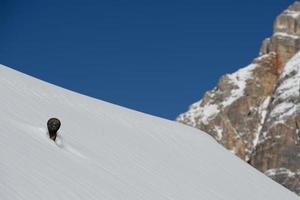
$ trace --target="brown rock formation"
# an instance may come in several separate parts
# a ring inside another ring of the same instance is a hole
[[[300,185],[299,181],[300,169],[300,96],[300,54],[298,54],[292,58],[284,68],[277,84],[277,87],[272,97],[272,101],[269,106],[268,117],[267,117],[260,134],[259,142],[251,159],[251,164],[261,171],[265,172],[271,169],[276,170],[281,169],[279,176],[273,173],[272,177],[276,180],[295,191],[300,192]],[[285,173],[285,177],[283,180],[283,171],[290,173]]]
[[[300,3],[296,2],[277,17],[274,24],[273,35],[263,41],[259,56],[248,66],[232,74],[223,75],[218,84],[213,90],[206,93],[202,100],[193,104],[187,112],[180,115],[176,120],[180,122],[200,129],[205,131],[211,135],[220,143],[246,161],[278,182],[299,194],[300,194],[300,82],[300,53],[296,54],[300,49]]]
[[[206,94],[202,100],[191,107],[190,111],[179,116],[178,121],[179,121],[206,131],[214,137],[218,141],[226,147],[234,152],[243,159],[248,160],[256,144],[258,135],[253,133],[254,129],[256,133],[261,127],[261,123],[264,119],[268,102],[274,90],[279,75],[277,67],[277,57],[275,53],[270,53],[257,59],[249,66],[233,74],[223,76],[219,82],[218,86]]]

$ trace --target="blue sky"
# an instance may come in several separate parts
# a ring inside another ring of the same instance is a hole
[[[273,22],[276,16],[295,1],[285,0],[259,0],[255,1],[223,0],[167,1],[161,0],[153,1],[73,0],[0,0],[0,63],[60,86],[116,104],[169,119],[174,119],[180,113],[186,110],[191,103],[200,99],[205,92],[215,86],[219,79],[223,74],[232,72],[248,64],[257,56],[262,40],[271,34]]]

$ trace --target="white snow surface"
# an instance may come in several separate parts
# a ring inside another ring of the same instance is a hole
[[[295,35],[293,35],[283,32],[276,32],[272,35],[274,36],[281,37],[285,38],[283,37],[289,37],[293,39],[299,39],[299,36]]]
[[[287,10],[283,13],[286,14],[288,16],[289,16],[293,18],[298,19],[300,15],[300,12],[299,11],[291,10]]]
[[[293,102],[288,102],[285,100],[292,98],[296,99],[299,98],[300,94],[300,52],[298,52],[284,67],[283,71],[280,77],[282,81],[278,88],[277,89],[274,96],[276,101],[282,102],[278,104],[277,104],[275,108],[273,109],[271,113],[271,117],[278,117],[274,124],[279,123],[284,123],[287,118],[300,110],[300,105]]]
[[[244,91],[246,87],[246,81],[253,78],[252,73],[252,71],[258,66],[255,64],[251,64],[241,69],[234,73],[227,75],[230,81],[236,88],[231,91],[231,95],[226,99],[225,99],[223,103],[222,103],[224,107],[226,107],[230,105],[235,101],[240,98],[244,96]]]
[[[270,169],[265,172],[266,175],[270,177],[274,176],[283,175],[287,175],[287,177],[292,177],[296,175],[298,175],[298,173],[293,172],[286,168],[272,168],[274,169]]]
[[[183,120],[188,119],[188,121],[186,121],[187,124],[193,127],[195,127],[197,124],[197,119],[198,121],[199,117],[204,124],[208,124],[209,122],[209,120],[213,119],[220,111],[218,107],[218,105],[208,103],[203,106],[201,106],[202,100],[192,104],[189,108],[188,111],[178,116],[177,120]]]
[[[117,106],[64,89],[36,79],[1,65],[0,66],[0,123],[1,148],[0,155],[0,200],[7,200],[98,200],[102,199],[113,200],[209,200],[252,200],[256,199],[275,200],[290,200],[299,199],[296,195],[265,176],[227,151],[206,134],[196,129],[184,125]],[[47,137],[46,122],[51,117],[57,117],[63,122],[56,144]]]
[[[259,112],[261,116],[261,118],[259,126],[256,132],[255,131],[255,136],[253,142],[253,151],[259,142],[259,139],[261,131],[262,128],[266,118],[267,114],[267,110],[271,100],[271,97],[267,97],[263,102],[259,108]]]

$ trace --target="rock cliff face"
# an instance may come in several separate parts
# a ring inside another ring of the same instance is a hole
[[[296,2],[277,17],[274,24],[273,35],[263,41],[259,56],[248,66],[232,74],[223,75],[220,80],[217,86],[210,91],[206,93],[202,100],[193,104],[186,113],[181,114],[176,121],[201,129],[212,135],[219,142],[242,159],[246,161],[270,177],[300,195],[300,53],[296,53],[300,50],[300,3]]]
[[[267,174],[271,173],[274,179],[300,194],[300,113],[300,53],[297,53],[285,66],[278,80],[276,89],[272,96],[272,100],[269,105],[268,115],[259,135],[259,141],[254,153],[251,158],[251,164],[263,172]],[[275,173],[279,170],[278,175]]]

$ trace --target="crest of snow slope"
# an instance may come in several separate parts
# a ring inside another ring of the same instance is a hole
[[[256,199],[287,200],[299,199],[297,196],[254,169],[225,150],[209,136],[198,130],[173,122],[123,108],[72,92],[38,80],[0,65],[0,138],[0,158],[0,200],[7,200],[17,199],[28,200],[52,199],[60,200],[81,199],[94,200],[104,199],[117,200],[123,199],[134,200],[184,200],[202,199],[207,200],[252,200]],[[48,139],[45,126],[47,119],[54,116],[60,118],[62,123],[57,144]]]

